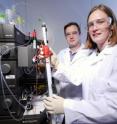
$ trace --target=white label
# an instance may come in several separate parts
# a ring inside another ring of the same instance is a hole
[[[13,37],[13,35],[11,34],[5,34],[5,37]]]
[[[6,79],[15,79],[15,75],[6,75]]]

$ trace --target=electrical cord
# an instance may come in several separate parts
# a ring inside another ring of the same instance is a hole
[[[6,99],[5,91],[4,90],[4,86],[3,82],[4,82],[7,88],[12,96],[23,109],[24,107],[17,99],[9,87],[5,80],[2,72],[1,63],[1,55],[0,57],[0,78],[2,91],[4,100]],[[17,121],[21,121],[23,119],[23,115],[21,118],[16,118],[10,110],[8,105],[5,101],[5,104],[10,115],[13,119]]]

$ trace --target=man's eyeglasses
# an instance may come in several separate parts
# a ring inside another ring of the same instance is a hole
[[[77,35],[78,33],[78,31],[75,31],[67,33],[66,32],[65,36],[68,37],[72,35]]]

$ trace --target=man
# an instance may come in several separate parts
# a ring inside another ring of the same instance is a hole
[[[59,64],[60,65],[63,67],[65,67],[69,69],[73,69],[74,67],[76,68],[77,63],[78,65],[78,61],[80,64],[80,59],[82,62],[84,58],[84,55],[88,54],[87,53],[86,51],[86,54],[82,53],[84,54],[79,54],[81,50],[81,49],[85,46],[81,44],[80,40],[80,36],[81,32],[80,27],[76,22],[71,22],[67,24],[64,27],[64,33],[66,40],[68,44],[68,47],[60,51],[58,55],[57,56]],[[61,96],[65,98],[80,99],[82,98],[82,93],[81,88],[82,90],[81,86],[82,87],[81,85],[77,87],[77,86],[74,85],[69,82],[64,81],[60,81],[60,79],[57,79],[56,75],[56,71],[53,75],[53,77],[59,81],[58,83],[55,79],[56,90],[57,88],[57,93],[60,97]],[[64,115],[58,116],[57,120],[59,124],[61,124],[63,119],[62,120],[63,116]],[[57,68],[57,71],[59,71],[59,68]]]
[[[79,25],[76,22],[71,22],[67,24],[64,26],[64,34],[68,44],[68,48],[66,48],[60,51],[57,57],[58,57],[58,60],[60,65],[61,64],[62,66],[65,66],[68,67],[69,69],[72,68],[72,66],[74,66],[78,59],[80,58],[78,57],[79,55],[78,54],[79,52],[78,52],[83,47],[83,45],[81,45],[81,43],[80,43],[80,34],[81,34],[81,31]],[[68,82],[66,83],[66,82],[64,82],[63,81],[61,82],[61,80],[58,85],[56,84],[57,87],[57,91],[60,96],[67,98],[68,97],[74,96],[76,93],[74,94],[75,89],[77,89],[77,92],[81,92],[79,91],[81,89],[78,87],[76,88],[75,86],[72,85],[70,85],[70,83],[69,83]],[[72,90],[72,87],[74,90],[73,90],[73,92],[69,92],[69,90]],[[81,98],[81,94],[79,94]],[[78,90],[77,88],[79,88]],[[55,77],[56,78],[56,77]],[[75,89],[74,89],[75,88]]]

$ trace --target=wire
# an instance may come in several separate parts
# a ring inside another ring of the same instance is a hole
[[[34,66],[33,66],[29,68],[23,68],[24,73],[28,75],[29,75],[33,72],[34,68]]]
[[[4,85],[5,84],[10,93],[17,103],[24,109],[24,106],[20,103],[11,90],[6,82],[6,81],[3,75],[1,65],[1,60],[2,56],[0,54],[0,78],[2,91],[4,100],[6,99],[6,97],[4,89]],[[5,101],[5,104],[10,115],[13,119],[17,121],[21,121],[23,119],[23,115],[21,118],[16,118],[10,110],[8,105]],[[4,84],[2,83],[4,82]]]

